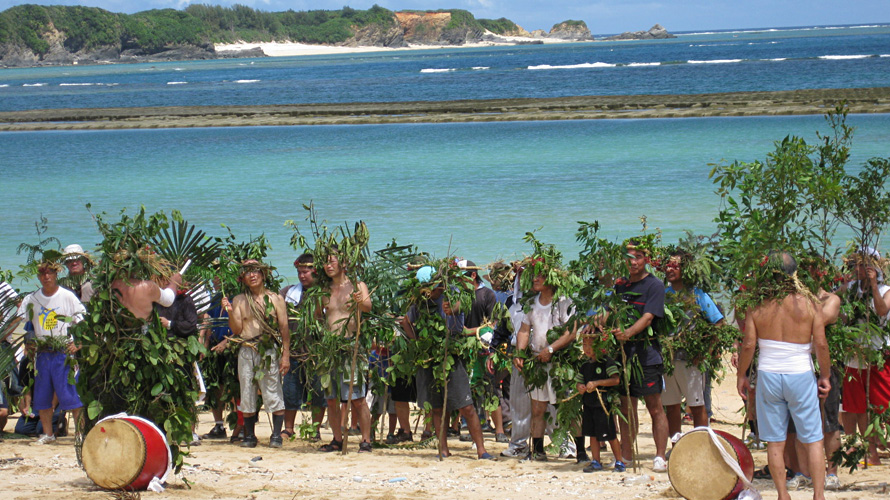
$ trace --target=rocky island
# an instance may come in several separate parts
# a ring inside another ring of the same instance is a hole
[[[537,30],[530,32],[508,19],[477,19],[469,11],[457,9],[429,11],[391,11],[376,5],[367,10],[354,9],[272,12],[265,12],[241,5],[226,7],[193,4],[182,10],[160,9],[128,14],[115,13],[94,7],[21,5],[0,12],[0,67],[19,67],[53,65],[122,63],[266,56],[259,43],[296,43],[322,47],[363,48],[392,48],[458,46],[477,44],[523,44],[595,40],[584,21],[568,20],[555,24],[549,31]],[[646,32],[624,33],[618,39],[647,39],[672,37],[659,24]]]

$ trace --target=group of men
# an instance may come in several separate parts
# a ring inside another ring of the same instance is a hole
[[[795,258],[778,251],[767,256],[763,280],[780,284],[775,289],[792,291],[767,298],[738,314],[744,337],[738,357],[738,391],[744,400],[756,393],[757,436],[767,443],[769,469],[783,500],[788,494],[785,477],[786,440],[794,439],[797,474],[813,485],[815,498],[821,498],[825,485],[836,488],[839,484],[831,466],[826,480],[826,454],[839,448],[837,414],[838,392],[842,392],[847,433],[864,426],[865,401],[884,406],[890,398],[890,379],[887,366],[860,366],[852,358],[846,365],[842,384],[832,373],[824,327],[838,320],[839,296],[821,289],[814,296],[799,286]],[[599,442],[613,442],[616,470],[624,470],[624,459],[632,457],[639,424],[634,417],[641,397],[651,418],[655,453],[651,469],[665,473],[668,440],[679,436],[683,401],[696,427],[709,425],[705,407],[708,379],[683,352],[674,353],[674,372],[665,378],[663,354],[657,337],[646,334],[664,320],[666,294],[686,294],[693,297],[697,310],[710,324],[725,321],[711,296],[684,280],[682,256],[672,255],[663,268],[668,287],[650,272],[650,256],[645,248],[631,240],[627,247],[627,277],[615,282],[615,293],[638,313],[632,325],[611,330],[627,361],[635,367],[626,384],[619,384],[618,369],[585,347],[590,373],[576,389],[586,395],[583,423],[573,444],[578,461],[590,462],[584,471],[600,470]],[[359,452],[372,452],[371,417],[368,401],[367,366],[334,368],[326,387],[300,367],[300,353],[291,351],[291,329],[300,327],[293,320],[293,310],[306,306],[306,294],[316,283],[318,267],[306,253],[294,262],[300,282],[276,292],[266,289],[268,267],[255,259],[242,262],[240,279],[243,292],[232,298],[219,297],[218,316],[227,318],[228,331],[220,336],[203,335],[213,353],[222,354],[231,342],[237,343],[237,369],[241,395],[237,406],[243,416],[241,447],[256,447],[257,393],[272,416],[271,447],[282,447],[283,437],[295,436],[295,414],[311,402],[314,423],[320,425],[326,409],[333,438],[321,451],[337,451],[343,448],[344,412],[351,412],[361,434]],[[68,375],[77,348],[67,330],[86,313],[85,305],[95,291],[84,277],[90,258],[78,245],[66,247],[62,262],[70,269],[65,280],[74,290],[59,286],[60,261],[40,262],[37,273],[41,288],[23,298],[17,314],[29,323],[29,339],[36,339],[35,380],[31,407],[38,412],[44,430],[37,445],[55,441],[51,421],[54,405],[73,414],[76,421],[83,406]],[[523,310],[517,289],[511,293],[500,279],[494,291],[484,285],[477,266],[468,260],[458,262],[476,291],[471,310],[462,312],[443,298],[441,286],[433,290],[426,304],[416,305],[401,320],[402,331],[409,340],[417,336],[414,325],[421,314],[436,314],[459,336],[498,319],[508,325],[505,341],[544,364],[550,363],[554,353],[571,346],[585,331],[567,324],[575,313],[573,304],[543,272],[531,278],[532,299]],[[421,368],[412,380],[397,380],[391,392],[403,436],[411,439],[407,421],[408,403],[431,408],[430,420],[436,433],[443,431],[442,420],[457,412],[465,422],[479,459],[495,459],[487,451],[465,361],[459,360],[450,372],[446,388],[434,383],[431,371]],[[488,368],[485,378],[498,387],[508,373],[512,436],[501,456],[547,460],[544,445],[548,411],[567,395],[557,394],[550,380],[540,386],[527,386],[522,373],[529,356],[515,355],[511,371]],[[329,279],[313,311],[329,333],[354,338],[359,316],[370,311],[373,299],[365,283],[350,281],[344,264],[334,252],[321,267]],[[180,280],[177,275],[163,287],[151,282],[116,284],[120,302],[138,317],[148,317],[157,306],[170,307]],[[873,296],[870,306],[883,326],[890,312],[890,290],[877,267],[862,258],[857,268],[858,278],[841,289],[850,296]],[[621,419],[592,412],[601,390],[619,391]],[[205,438],[226,437],[221,408],[214,408],[215,426]],[[591,437],[596,449],[593,461],[586,456],[584,435]],[[429,281],[434,269],[420,267],[415,278]],[[559,326],[568,326],[558,338],[548,342],[548,332]],[[760,351],[754,392],[752,364],[756,347]],[[446,436],[441,436],[440,454],[449,456]],[[601,320],[592,324],[604,325],[611,311],[598,311]],[[493,415],[501,442],[503,418]],[[826,398],[826,419],[821,416],[819,398]],[[877,252],[865,248],[860,254],[875,258]],[[864,373],[870,373],[871,387],[864,387]],[[879,461],[872,444],[869,460]],[[812,359],[814,352],[818,362],[818,377]],[[496,306],[508,312],[496,317]],[[823,426],[828,439],[823,445]]]

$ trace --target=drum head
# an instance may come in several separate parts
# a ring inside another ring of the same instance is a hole
[[[738,477],[726,463],[713,443],[708,432],[703,430],[686,433],[673,447],[668,464],[668,471],[671,484],[678,493],[688,500],[722,500],[731,494],[738,481]],[[718,435],[718,439],[730,456],[737,457],[736,451],[723,437]]]
[[[146,443],[141,431],[134,425],[126,420],[118,419],[110,419],[98,423],[87,435],[83,444],[83,467],[88,477],[100,487],[108,489],[116,489],[127,488],[139,475],[144,467],[146,454]]]

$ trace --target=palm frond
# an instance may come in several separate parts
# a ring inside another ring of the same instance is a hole
[[[168,228],[164,228],[153,238],[152,243],[157,252],[179,269],[183,267],[188,260],[192,260],[192,265],[198,267],[207,267],[220,256],[221,244],[207,236],[204,231],[185,221],[175,220]]]

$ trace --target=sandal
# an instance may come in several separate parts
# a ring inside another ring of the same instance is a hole
[[[771,475],[769,471],[768,466],[765,466],[761,469],[756,470],[753,474],[753,479],[760,480],[771,479]]]
[[[321,446],[319,450],[323,452],[327,452],[342,451],[342,441],[332,440],[329,444]]]
[[[294,436],[295,436],[295,432],[293,430],[289,430],[285,429],[280,432],[280,433],[282,437],[286,437],[289,439]]]
[[[371,452],[373,451],[371,443],[366,441],[364,441],[360,443],[358,452],[360,453],[365,452]]]

